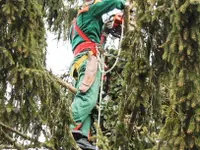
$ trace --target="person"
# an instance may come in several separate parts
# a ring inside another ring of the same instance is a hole
[[[100,43],[100,39],[103,25],[104,24],[102,20],[102,15],[109,12],[116,8],[120,10],[124,9],[125,1],[121,0],[104,0],[100,1],[94,0],[85,0],[85,6],[79,12],[77,16],[74,20],[70,29],[70,41],[72,46],[72,50],[74,54],[74,59],[71,68],[71,74],[75,79],[75,83],[74,85],[78,92],[75,95],[71,106],[72,110],[72,116],[75,123],[70,125],[70,128],[77,144],[80,148],[90,150],[96,150],[96,146],[92,145],[89,141],[90,136],[91,118],[91,111],[95,106],[97,102],[100,84],[101,76],[100,69],[99,71],[97,58],[98,52],[98,47]]]

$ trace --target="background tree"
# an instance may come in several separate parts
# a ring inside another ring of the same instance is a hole
[[[1,34],[0,45],[0,101],[1,105],[0,112],[0,149],[7,148],[11,149],[14,148],[21,149],[33,147],[34,148],[45,147],[48,149],[69,149],[75,146],[69,133],[68,125],[72,122],[69,107],[71,100],[66,96],[64,91],[59,85],[54,77],[45,69],[46,51],[46,33],[45,24],[48,25],[50,30],[58,33],[58,38],[61,38],[61,31],[65,31],[69,21],[70,15],[67,11],[69,7],[65,5],[63,1],[47,0],[0,0],[0,30]],[[45,142],[39,142],[38,138],[43,134]]]
[[[177,0],[173,1],[159,0],[135,0],[130,2],[130,6],[132,11],[131,16],[134,17],[134,25],[130,25],[129,29],[124,36],[122,46],[122,52],[118,66],[109,74],[110,78],[105,86],[107,94],[111,98],[107,101],[103,101],[103,108],[101,127],[101,131],[98,136],[98,145],[103,149],[111,150],[120,149],[124,150],[163,149],[200,149],[199,125],[200,117],[199,94],[200,34],[200,4],[198,0]],[[68,125],[72,122],[70,112],[71,95],[65,90],[61,88],[52,74],[47,71],[45,67],[46,53],[46,25],[49,30],[57,34],[59,39],[67,37],[67,30],[72,20],[76,13],[76,6],[72,5],[75,1],[49,0],[0,0],[0,30],[1,34],[0,43],[0,101],[1,105],[0,114],[0,148],[15,148],[20,149],[45,147],[48,149],[71,149],[76,147],[69,131]],[[38,140],[42,133],[44,137],[44,143]],[[108,62],[112,65],[113,59],[108,57]]]
[[[123,54],[121,56],[121,61],[115,71],[113,80],[110,84],[110,94],[113,98],[105,108],[105,118],[109,118],[105,122],[107,139],[102,139],[102,141],[109,140],[112,149],[136,149],[140,150],[145,149],[199,149],[199,68],[199,38],[200,4],[198,1],[180,0],[173,1],[151,0],[139,1],[136,0],[131,2],[134,13],[130,14],[135,17],[135,26],[128,31],[124,38],[122,45]],[[115,93],[113,97],[112,93]]]

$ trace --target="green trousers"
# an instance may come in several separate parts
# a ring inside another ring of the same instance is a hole
[[[91,87],[90,87],[86,93],[81,93],[78,91],[73,100],[73,102],[71,106],[72,108],[72,113],[73,119],[76,124],[76,126],[72,125],[69,127],[72,129],[77,129],[81,131],[83,135],[89,137],[91,124],[91,112],[92,110],[95,106],[97,102],[99,91],[101,75],[101,74],[98,68],[98,70],[95,79]],[[75,86],[78,90],[80,85],[85,73],[87,60],[84,60],[82,64],[80,66],[78,73],[78,78],[75,84]]]

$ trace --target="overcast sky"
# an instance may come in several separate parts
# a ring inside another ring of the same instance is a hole
[[[68,68],[70,64],[73,59],[73,55],[71,49],[71,44],[70,46],[69,42],[60,40],[59,42],[54,38],[57,36],[55,36],[51,33],[48,32],[47,35],[47,45],[48,43],[47,50],[47,59],[46,61],[47,65],[47,69],[50,70],[50,69],[52,70],[54,74],[58,75],[63,73],[67,71],[67,67]]]

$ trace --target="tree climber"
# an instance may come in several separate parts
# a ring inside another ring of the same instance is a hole
[[[74,56],[73,64],[71,68],[71,75],[75,78],[76,82],[74,86],[76,87],[77,91],[76,95],[74,97],[73,102],[71,106],[72,108],[72,113],[73,119],[76,124],[70,126],[73,135],[79,147],[85,150],[94,150],[97,148],[89,142],[90,135],[91,119],[91,110],[95,107],[98,97],[100,82],[101,74],[98,67],[98,62],[97,58],[98,52],[98,47],[100,43],[100,38],[104,23],[102,19],[102,15],[109,12],[116,8],[122,10],[125,2],[122,0],[105,0],[101,1],[93,0],[85,0],[86,6],[80,10],[76,19],[74,19],[73,23],[70,29],[70,39]]]

